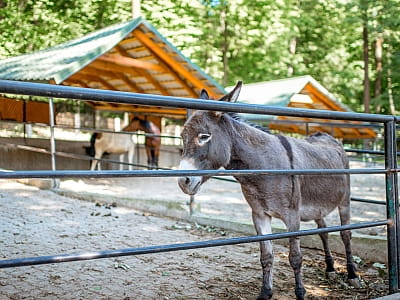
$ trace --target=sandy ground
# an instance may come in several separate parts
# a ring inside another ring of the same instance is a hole
[[[37,266],[2,269],[0,273],[0,299],[255,299],[259,291],[261,279],[258,244],[243,245],[181,251],[165,254],[156,254]],[[240,236],[236,233],[223,231],[217,228],[204,227],[149,215],[119,206],[114,207],[62,197],[50,191],[45,191],[11,181],[0,180],[0,255],[1,259],[123,248],[176,243]],[[345,262],[342,256],[337,258],[338,280],[329,283],[324,277],[322,252],[304,249],[304,277],[309,299],[371,299],[388,293],[386,274],[381,277],[378,273],[379,266],[373,268],[373,262],[360,262],[359,270],[364,286],[360,289],[349,288],[344,279]],[[294,278],[287,259],[288,248],[276,245],[275,250],[276,256],[274,269],[275,299],[293,299]],[[224,211],[213,207],[212,198],[207,198],[207,189],[195,200],[201,202],[203,212],[225,215],[227,211],[243,210],[243,217],[248,218],[248,211],[243,209],[242,200],[232,188],[232,197],[225,196],[217,202],[224,203]],[[99,180],[96,184],[92,182],[79,182],[74,188],[95,186],[99,192],[106,195],[114,189],[123,190],[133,196],[139,189],[139,181],[132,181],[124,187],[110,186],[108,181]],[[175,194],[176,184],[171,184],[170,190],[163,191],[163,196],[188,201],[181,193]],[[156,193],[158,185],[153,182],[143,193]],[[219,193],[222,186],[219,182],[207,187]],[[373,186],[369,186],[370,192],[375,193]],[[377,210],[370,209],[371,214]]]

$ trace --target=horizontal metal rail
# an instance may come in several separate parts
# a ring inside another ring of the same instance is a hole
[[[105,133],[122,134],[139,136],[152,137],[168,138],[175,139],[181,139],[181,137],[179,136],[175,136],[165,135],[150,133],[139,133],[136,131],[117,131],[106,129],[95,128],[85,127],[75,127],[64,125],[55,125],[54,128],[57,128],[69,130],[77,130],[91,132],[97,133],[100,132]],[[42,124],[38,126],[43,126]]]
[[[117,257],[138,255],[176,251],[194,249],[223,246],[240,244],[288,238],[292,237],[303,236],[340,231],[387,225],[392,222],[389,220],[381,220],[383,221],[367,222],[347,225],[305,230],[294,232],[286,232],[255,236],[238,237],[234,238],[184,243],[163,245],[135,248],[130,248],[115,250],[108,250],[70,254],[64,254],[49,256],[42,256],[4,260],[0,260],[0,268],[6,268],[27,266],[78,261]]]
[[[363,149],[347,148],[343,149],[347,152],[359,153],[364,154],[384,155],[385,153],[385,151],[379,150],[369,150]],[[400,152],[397,152],[397,155],[400,155]]]
[[[105,162],[115,164],[131,166],[143,168],[148,168],[149,166],[150,165],[137,164],[126,162],[116,160],[101,158],[94,158],[93,156],[77,154],[75,153],[69,153],[60,151],[56,151],[54,154],[57,156],[66,158],[70,158],[89,161],[94,160],[96,160],[100,162]],[[0,143],[0,145],[4,145],[18,149],[49,155],[53,154],[48,150],[44,148],[15,144],[9,143]],[[157,169],[164,170],[170,170],[172,169],[168,168],[157,167]]]
[[[351,197],[351,201],[360,202],[375,204],[381,205],[385,205],[387,204],[386,201],[375,200],[360,198],[355,197]]]
[[[52,171],[48,170],[38,171],[0,171],[0,179],[38,178],[71,178],[75,177],[94,178],[127,177],[172,177],[195,176],[235,176],[244,175],[248,176],[267,175],[273,176],[308,175],[329,175],[352,174],[385,174],[393,172],[397,172],[397,170],[375,169],[291,169],[287,170],[283,169],[279,170],[273,169],[251,169],[247,170],[118,170],[96,171],[97,172],[82,170],[66,170]]]
[[[6,143],[0,143],[0,145],[5,145],[28,151],[31,151],[49,155],[51,152],[43,148],[39,148],[35,147],[22,145]],[[61,152],[59,151],[54,154],[61,157],[71,158],[83,160],[93,160],[96,159],[90,156]],[[137,167],[147,168],[149,165],[134,164],[108,159],[101,158],[103,159],[97,159],[98,161],[126,165],[131,165]],[[387,203],[383,201],[367,199],[351,197],[352,201],[369,203],[385,205]],[[222,177],[216,177],[215,175],[212,179],[230,182],[234,183],[238,183],[236,180]],[[159,167],[156,169],[163,170],[173,170],[168,168],[163,168]]]
[[[354,128],[366,128],[381,129],[384,127],[380,124],[368,123],[343,123],[335,122],[311,121],[283,120],[268,120],[267,118],[266,122],[270,122],[274,124],[290,124],[302,126],[317,127],[321,127]],[[260,120],[259,118],[254,120],[250,118],[248,119],[251,121],[256,121]]]
[[[242,113],[265,114],[284,116],[292,116],[341,120],[376,122],[389,122],[394,120],[394,116],[362,113],[344,112],[321,110],[280,107],[237,103],[231,103],[208,100],[202,100],[178,97],[123,92],[119,91],[101,90],[95,89],[36,83],[0,80],[0,93],[48,97],[53,98],[68,98],[72,99],[125,104],[150,105],[165,107],[175,107],[191,109],[221,111]]]

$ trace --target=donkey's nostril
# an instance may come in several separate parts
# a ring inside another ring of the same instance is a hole
[[[187,186],[190,182],[190,179],[191,178],[187,177],[185,179],[185,183]]]

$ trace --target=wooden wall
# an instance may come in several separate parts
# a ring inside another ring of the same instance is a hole
[[[0,98],[0,119],[5,120],[23,122],[29,122],[49,124],[50,123],[49,110],[49,104],[44,102],[39,102],[23,100],[19,100],[1,97]]]

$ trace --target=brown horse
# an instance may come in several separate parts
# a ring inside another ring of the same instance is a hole
[[[209,111],[197,111],[186,121],[182,134],[184,148],[179,169],[189,170],[216,169],[222,168],[229,169],[344,169],[349,167],[348,159],[342,145],[327,133],[317,133],[305,139],[299,139],[272,134],[261,130],[242,121],[235,114]],[[342,226],[350,223],[350,181],[349,174],[316,176],[308,175],[259,175],[255,176],[245,175],[234,176],[241,185],[242,191],[252,210],[252,219],[258,235],[271,234],[271,217],[282,219],[289,231],[299,231],[301,221],[314,220],[319,228],[326,227],[324,217],[338,207]],[[273,293],[272,286],[273,250],[271,241],[262,241],[260,245],[261,254],[260,259],[263,272],[263,281],[259,299],[270,299]],[[289,238],[289,261],[294,271],[295,279],[295,293],[297,299],[304,299],[305,291],[302,279],[302,257],[299,238]],[[341,231],[341,236],[346,250],[348,279],[355,286],[359,285],[351,250],[351,231]],[[204,176],[189,176],[178,179],[179,185],[184,192],[190,195],[196,194],[202,184],[210,177]],[[320,234],[324,249],[327,275],[333,275],[335,271],[333,259],[328,244],[328,234]],[[233,102],[237,100],[241,87],[240,81],[233,90],[218,100]],[[209,99],[208,94],[203,89],[200,98]]]
[[[152,122],[147,120],[143,120],[137,117],[134,117],[129,125],[126,130],[131,131],[136,131],[140,130],[146,133],[145,141],[145,145],[147,157],[147,161],[149,168],[158,168],[158,161],[161,143],[160,133],[160,129]]]

